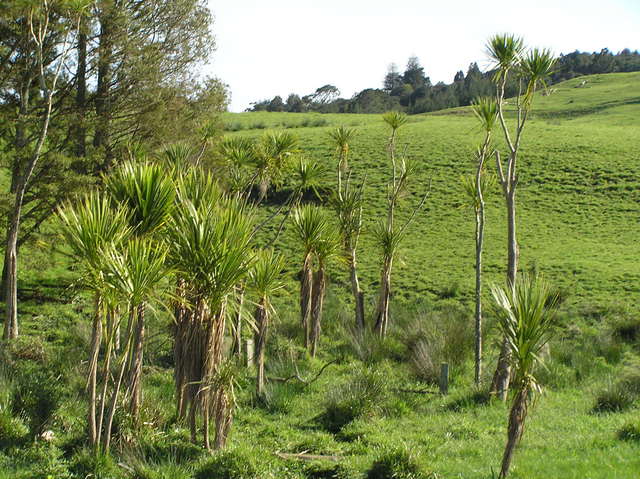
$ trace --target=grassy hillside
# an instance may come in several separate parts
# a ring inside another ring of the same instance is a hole
[[[206,479],[323,478],[347,479],[420,478],[489,479],[498,467],[505,439],[508,407],[473,388],[470,345],[473,281],[473,213],[464,206],[459,176],[473,171],[473,151],[481,136],[470,110],[463,108],[412,117],[400,134],[400,147],[420,166],[398,213],[404,219],[430,186],[430,195],[407,238],[393,273],[392,334],[384,343],[350,334],[351,308],[345,265],[332,264],[320,358],[309,359],[300,344],[294,277],[302,255],[288,229],[278,242],[288,261],[289,285],[277,302],[278,318],[268,345],[267,377],[285,378],[300,375],[311,383],[272,381],[265,398],[254,398],[253,370],[239,370],[238,405],[228,452],[211,457],[189,442],[187,429],[175,420],[169,317],[161,312],[150,317],[145,359],[143,426],[137,432],[124,413],[116,419],[115,456],[95,459],[86,448],[85,387],[83,379],[88,351],[91,301],[71,294],[68,259],[50,254],[51,244],[41,244],[22,253],[20,313],[25,338],[0,353],[0,478]],[[518,222],[522,269],[537,268],[567,296],[545,370],[538,372],[545,391],[533,408],[510,478],[632,479],[640,476],[640,309],[640,249],[637,232],[640,209],[640,73],[583,77],[553,86],[551,94],[537,97],[522,145]],[[379,115],[333,115],[274,113],[225,114],[230,135],[260,136],[266,128],[292,128],[307,155],[327,165],[326,187],[333,185],[334,162],[327,132],[341,123],[359,129],[352,146],[351,164],[358,181],[366,176],[365,230],[360,251],[362,281],[370,311],[378,280],[378,258],[369,229],[384,213],[385,186],[390,170],[384,150],[388,132]],[[506,233],[503,202],[496,190],[488,201],[485,271],[489,282],[504,282],[506,259]],[[408,345],[424,336],[432,337],[434,369],[444,358],[453,365],[450,395],[439,396],[429,374],[412,364],[418,358]],[[279,453],[302,453],[336,456],[334,461],[303,462],[284,458]],[[34,441],[33,425],[39,417],[55,436],[52,442]],[[497,348],[492,335],[488,344],[486,377],[491,375]],[[278,226],[274,224],[261,233],[261,241],[269,242]],[[274,193],[261,215],[276,210],[278,195]]]
[[[638,197],[640,170],[640,74],[632,73],[589,76],[554,85],[551,95],[536,98],[534,111],[525,133],[521,155],[518,225],[522,268],[537,265],[555,283],[569,289],[574,302],[636,301],[640,286],[640,264],[635,260],[640,252],[633,224],[639,213]],[[409,158],[419,163],[418,173],[401,210],[408,213],[431,183],[431,194],[403,249],[404,262],[396,267],[395,294],[402,299],[433,298],[458,285],[463,296],[470,296],[473,286],[473,215],[462,204],[464,199],[458,178],[473,171],[473,152],[481,136],[469,109],[456,109],[414,117],[400,133],[400,144]],[[295,128],[307,154],[326,165],[329,170],[327,185],[332,183],[333,159],[327,133],[336,124],[357,125],[358,135],[353,143],[351,164],[358,179],[367,175],[365,221],[369,226],[383,214],[385,185],[391,171],[385,154],[386,130],[379,115],[326,115],[328,126]],[[504,273],[506,261],[505,215],[502,201],[496,189],[489,201],[487,225],[486,267],[491,281],[499,281]],[[282,113],[228,114],[227,121],[249,122],[253,115],[266,125],[278,128],[326,117],[318,115]],[[369,237],[364,234],[362,252],[365,285],[376,286],[377,260]],[[243,135],[260,135],[260,129],[233,133]],[[347,279],[339,274],[335,282],[342,283]]]

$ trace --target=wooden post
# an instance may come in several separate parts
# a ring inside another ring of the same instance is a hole
[[[449,371],[449,367],[448,363],[441,363],[441,370],[439,384],[440,393],[444,395],[448,394]]]
[[[252,367],[254,364],[254,340],[252,339],[246,339],[245,342],[245,346],[244,350],[245,356],[245,363],[247,367]]]

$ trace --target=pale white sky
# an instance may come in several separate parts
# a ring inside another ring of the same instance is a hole
[[[232,96],[231,111],[243,111],[251,102],[281,95],[285,101],[289,93],[307,94],[327,83],[335,84],[346,98],[365,88],[380,88],[389,63],[395,62],[402,72],[409,56],[416,55],[434,84],[438,81],[451,82],[456,71],[465,71],[471,62],[478,61],[483,70],[486,66],[484,47],[487,38],[494,33],[511,32],[523,36],[527,44],[551,48],[557,53],[567,53],[576,50],[597,51],[605,47],[615,52],[625,48],[640,49],[640,0],[536,0],[529,2],[518,0],[436,0],[208,0],[215,18],[214,29],[218,47],[205,71],[219,78],[229,85]]]

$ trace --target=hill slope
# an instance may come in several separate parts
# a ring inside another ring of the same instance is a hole
[[[640,137],[640,73],[584,76],[554,85],[549,96],[537,95],[530,121],[525,131],[520,162],[520,187],[518,199],[518,232],[521,251],[521,268],[536,266],[554,282],[569,289],[574,301],[637,300],[640,289],[640,246],[636,240],[639,213]],[[462,207],[463,197],[458,178],[473,171],[473,152],[481,137],[469,108],[463,108],[411,117],[408,125],[401,130],[399,144],[406,148],[407,156],[419,163],[418,173],[411,186],[412,193],[400,208],[402,218],[415,204],[431,182],[431,193],[403,248],[404,262],[398,264],[394,278],[396,297],[411,299],[437,296],[459,284],[462,294],[468,297],[473,289],[473,218],[470,211]],[[259,122],[260,126],[294,126],[305,151],[334,171],[327,132],[337,124],[356,125],[359,133],[352,146],[352,167],[358,179],[367,174],[365,224],[369,226],[383,214],[385,185],[390,172],[385,150],[387,131],[379,115],[317,115],[282,113],[227,114],[226,121]],[[500,281],[505,269],[505,224],[503,203],[496,189],[489,201],[487,224],[486,267],[490,281]],[[377,260],[370,237],[365,232],[361,255],[365,287],[373,287],[377,280]],[[261,131],[253,129],[232,134],[258,135]],[[312,125],[324,120],[327,126],[298,127],[302,123]],[[338,275],[336,282],[346,282],[346,277]],[[295,252],[293,242],[286,245]]]

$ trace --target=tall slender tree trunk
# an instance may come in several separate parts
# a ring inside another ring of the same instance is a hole
[[[365,327],[364,306],[364,295],[361,289],[357,272],[357,265],[356,252],[355,248],[350,248],[350,274],[352,293],[354,297],[355,309],[355,323],[356,331],[364,331]]]
[[[476,275],[475,310],[475,372],[474,376],[476,386],[479,386],[482,378],[482,345],[483,347],[482,336],[482,259],[484,232],[484,201],[481,199],[479,203],[479,207],[476,214]]]
[[[137,423],[139,419],[139,415],[142,398],[142,375],[145,327],[145,312],[146,308],[144,303],[137,306],[137,320],[135,324],[135,329],[133,339],[133,346],[131,366],[129,373],[129,383],[130,405],[129,409],[133,419]]]
[[[88,417],[90,442],[93,447],[96,446],[98,438],[96,418],[97,371],[98,369],[98,359],[100,347],[102,339],[102,303],[100,297],[96,297],[95,302],[95,311],[92,329],[92,334],[88,377],[89,401],[89,406]]]
[[[507,285],[511,288],[515,287],[515,282],[518,263],[518,250],[516,232],[516,217],[515,194],[515,188],[511,187],[506,193],[507,221],[508,228],[507,249],[508,253],[507,276]],[[503,339],[497,367],[492,382],[492,392],[500,397],[503,401],[507,399],[511,373],[511,364],[510,349],[506,340],[507,339]]]
[[[77,87],[76,94],[77,124],[76,123],[75,153],[77,157],[82,157],[86,156],[86,99],[87,88],[86,84],[87,62],[87,43],[86,22],[82,22],[81,29],[78,36],[77,49],[77,62],[76,81]]]
[[[211,318],[210,323],[207,327],[208,332],[207,337],[206,356],[204,359],[203,374],[203,378],[198,395],[200,396],[202,405],[204,433],[204,446],[207,450],[211,450],[209,435],[209,420],[211,412],[214,411],[216,426],[216,438],[215,443],[217,446],[219,439],[217,434],[225,429],[220,427],[220,422],[225,420],[225,415],[220,413],[220,407],[226,411],[226,404],[221,404],[224,400],[224,395],[220,394],[222,387],[216,379],[223,357],[223,346],[226,315],[224,303],[217,314]]]
[[[311,331],[311,347],[310,352],[312,357],[316,357],[321,330],[321,323],[326,285],[326,277],[324,267],[322,264],[314,275],[312,300]]]
[[[231,348],[232,354],[239,358],[242,356],[242,317],[245,292],[245,288],[242,284],[235,288],[237,303],[237,308],[233,328],[232,346]]]
[[[266,308],[266,303],[265,298],[262,297],[256,308],[255,315],[254,317],[256,329],[254,337],[255,349],[255,354],[257,361],[256,392],[258,396],[264,395],[265,379],[265,358],[266,340],[268,328],[268,312]]]
[[[309,252],[304,258],[301,281],[300,295],[301,324],[303,331],[305,348],[309,350],[310,344],[310,335],[311,323],[312,305],[313,283],[312,261],[312,257]]]
[[[525,422],[528,410],[528,399],[529,391],[527,387],[518,392],[511,409],[509,417],[508,432],[507,442],[503,456],[499,478],[503,479],[507,477],[515,450],[522,436],[524,430]]]
[[[381,337],[385,337],[388,329],[390,295],[391,289],[391,279],[392,259],[388,257],[384,262],[381,277],[381,283],[377,309],[376,315],[375,332]]]
[[[188,320],[188,312],[184,303],[186,298],[185,283],[183,279],[178,279],[176,289],[176,296],[177,300],[174,307],[174,322],[172,326],[173,339],[174,343],[173,347],[174,363],[174,379],[176,390],[176,408],[178,419],[184,419],[186,414],[185,387],[185,381],[186,375],[183,350],[185,342],[185,337]]]
[[[116,8],[107,2],[101,2],[103,9],[99,17],[100,25],[97,68],[97,80],[95,102],[95,110],[97,118],[93,142],[94,148],[104,148],[104,162],[100,169],[105,170],[109,168],[112,160],[112,153],[110,148],[111,112],[111,87],[112,79],[113,35],[114,21],[112,8]]]
[[[23,203],[28,184],[40,156],[48,131],[52,108],[52,102],[56,76],[52,89],[45,89],[45,109],[42,126],[34,150],[25,166],[25,171],[17,176],[13,206],[10,214],[6,240],[5,257],[6,278],[5,293],[6,312],[3,336],[4,339],[15,339],[18,335],[17,300],[17,271],[18,237]]]

